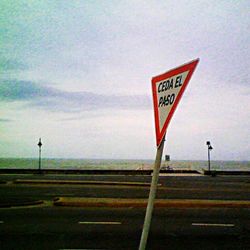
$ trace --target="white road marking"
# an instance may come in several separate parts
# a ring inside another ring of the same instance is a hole
[[[118,225],[122,224],[121,222],[109,221],[105,222],[99,221],[81,221],[77,223],[79,224],[83,224],[92,225],[90,224],[95,225]]]
[[[200,226],[215,227],[233,227],[236,225],[232,224],[225,224],[221,223],[223,224],[217,223],[192,223],[192,226]]]
[[[62,249],[58,249],[61,250],[106,250],[104,248],[100,249],[102,248],[64,248]]]

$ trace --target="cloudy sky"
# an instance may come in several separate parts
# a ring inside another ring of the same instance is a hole
[[[250,2],[246,0],[199,0],[167,0],[159,1],[139,0],[77,1],[1,0],[0,5],[0,157],[36,157],[38,153],[37,141],[43,137],[43,157],[150,159],[155,157],[156,148],[151,87],[151,78],[199,57],[200,61],[167,131],[167,139],[164,152],[170,154],[172,159],[198,160],[207,158],[206,140],[210,140],[214,148],[211,158],[219,160],[250,160],[250,87],[249,83],[250,53],[249,47],[250,41]]]

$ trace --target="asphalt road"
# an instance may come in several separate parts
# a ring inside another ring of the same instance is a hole
[[[53,198],[62,196],[67,197],[95,197],[118,198],[148,198],[149,186],[134,186],[112,185],[112,181],[119,182],[123,182],[150,183],[152,177],[148,176],[72,176],[58,175],[54,176],[46,175],[42,176],[38,175],[0,175],[0,182],[7,184],[1,184],[0,193],[0,203],[22,199],[53,200]],[[216,177],[204,176],[162,176],[159,180],[159,185],[157,193],[157,198],[166,199],[211,199],[234,200],[250,200],[250,177],[220,176]],[[36,184],[32,185],[28,184],[16,184],[12,181],[18,180],[63,180],[92,181],[100,181],[100,184],[96,185],[87,184],[83,185],[64,184],[66,185],[46,184]],[[111,185],[101,185],[102,181],[109,181]]]
[[[57,179],[108,181],[150,182],[150,176],[30,176],[0,175],[0,205],[9,202],[13,207],[0,208],[0,249],[7,249],[138,249],[145,213],[145,209],[133,208],[89,208],[57,207],[53,205],[53,198],[58,197],[106,197],[129,198],[143,198],[148,196],[149,187],[141,186],[98,185],[40,184],[16,184],[12,181],[19,179]],[[147,249],[250,249],[250,208],[224,208],[204,208],[200,209],[190,208],[167,208],[155,209]],[[159,198],[198,199],[250,200],[250,184],[249,177],[218,177],[198,176],[186,177],[167,176],[159,178],[160,185],[157,194]],[[14,206],[23,200],[43,200],[44,204],[29,206]]]
[[[93,209],[79,208],[71,208],[44,206],[40,207],[7,209],[2,209],[0,216],[0,237],[1,249],[137,249],[139,243],[143,222],[145,209],[109,209],[97,208]],[[249,235],[250,225],[250,214],[248,209],[156,209],[154,213],[151,230],[148,243],[148,249],[248,249],[250,241]]]

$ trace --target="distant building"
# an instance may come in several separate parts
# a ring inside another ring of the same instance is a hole
[[[165,161],[170,161],[170,155],[165,155]]]

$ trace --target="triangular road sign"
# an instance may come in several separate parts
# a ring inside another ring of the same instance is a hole
[[[155,121],[156,139],[157,146],[158,148],[165,134],[170,121],[177,106],[182,96],[193,73],[200,59],[195,59],[197,60],[192,61],[177,68],[171,70],[163,74],[156,76],[152,78],[152,85],[154,108]]]

